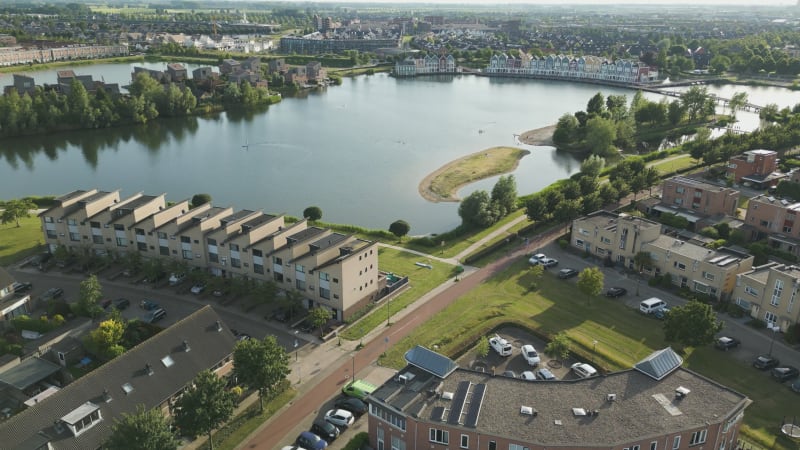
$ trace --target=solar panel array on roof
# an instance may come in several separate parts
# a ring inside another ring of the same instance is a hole
[[[434,421],[442,421],[443,416],[444,414],[445,408],[441,406],[437,406],[432,409],[431,416],[431,420]]]
[[[718,256],[716,257],[715,257],[710,260],[709,259],[709,263],[714,264],[726,258],[724,257],[726,256]]]
[[[726,259],[725,259],[717,263],[718,266],[723,267],[729,264],[738,260],[739,259],[735,257],[731,257]]]
[[[476,386],[472,394],[468,411],[465,423],[465,426],[470,427],[476,427],[479,415],[486,389],[486,384],[482,383],[478,383]]]
[[[461,414],[469,388],[471,384],[469,381],[461,381],[458,385],[450,410],[447,422],[451,424],[459,424]]]
[[[440,378],[444,378],[451,373],[458,367],[456,363],[448,358],[442,355],[432,351],[424,347],[418,345],[407,351],[404,356],[408,363]]]

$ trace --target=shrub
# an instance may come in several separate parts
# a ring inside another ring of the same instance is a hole
[[[764,329],[766,328],[766,324],[767,323],[762,320],[758,319],[751,319],[747,324],[752,327],[756,329]]]
[[[562,250],[566,249],[569,244],[568,240],[563,238],[558,240],[558,244]]]
[[[746,311],[737,305],[730,305],[730,306],[727,311],[729,316],[733,318],[739,318],[744,317]]]
[[[784,338],[788,344],[793,345],[800,342],[800,327],[796,324],[791,324],[787,329],[786,333],[784,334]]]
[[[369,436],[367,432],[361,432],[355,436],[344,446],[343,450],[361,450],[364,446],[368,444]]]

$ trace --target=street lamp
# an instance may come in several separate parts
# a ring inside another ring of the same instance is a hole
[[[595,361],[596,351],[596,347],[598,342],[597,340],[593,340],[593,349],[592,362],[594,365]]]
[[[387,327],[390,326],[390,299],[387,298]]]
[[[296,363],[298,360],[299,347],[299,343],[298,339],[295,339],[294,342],[294,346],[296,354]]]
[[[770,356],[772,356],[772,353],[776,335],[779,330],[780,332],[780,327],[772,324],[767,324],[767,328],[773,331],[768,354]]]

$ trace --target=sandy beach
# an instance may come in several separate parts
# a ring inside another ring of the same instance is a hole
[[[519,135],[519,141],[524,144],[535,146],[553,146],[553,134],[556,128],[556,125],[549,126],[527,131]]]

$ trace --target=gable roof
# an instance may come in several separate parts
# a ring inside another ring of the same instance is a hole
[[[424,370],[440,378],[445,378],[459,367],[455,362],[444,356],[419,345],[417,346],[407,351],[404,356],[407,362],[412,365]]]
[[[683,359],[669,347],[654,352],[638,363],[633,367],[638,371],[656,380],[660,380],[682,365]]]
[[[92,372],[68,385],[55,394],[0,424],[0,441],[4,448],[26,449],[29,444],[43,436],[48,440],[53,449],[82,449],[99,448],[108,437],[115,419],[121,419],[123,413],[132,413],[140,403],[149,409],[160,405],[190,382],[199,371],[212,368],[230,355],[236,341],[230,330],[225,327],[219,332],[216,324],[222,320],[210,306],[204,307]],[[75,437],[60,420],[88,403],[98,407],[101,420]],[[184,351],[184,340],[192,348],[188,351]],[[133,389],[126,393],[122,385],[128,385]],[[147,373],[147,364],[152,371],[152,376]]]

